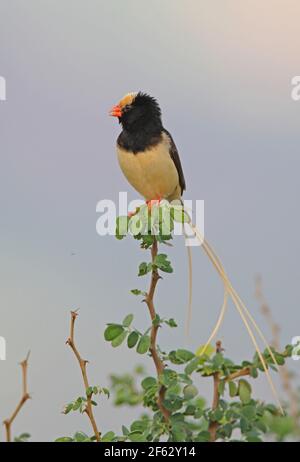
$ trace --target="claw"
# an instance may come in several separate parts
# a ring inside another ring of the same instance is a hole
[[[161,197],[156,198],[158,199],[154,199],[146,201],[147,207],[148,205],[148,210],[151,211],[152,207],[155,205],[159,206],[160,203],[162,199]]]

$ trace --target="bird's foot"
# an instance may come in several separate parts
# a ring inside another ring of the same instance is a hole
[[[148,210],[151,211],[151,210],[154,205],[159,206],[162,199],[161,197],[156,198],[158,199],[154,199],[146,201],[147,207],[148,205]]]

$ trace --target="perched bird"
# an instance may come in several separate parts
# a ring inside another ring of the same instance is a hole
[[[162,124],[160,107],[155,99],[145,93],[139,92],[126,94],[117,105],[112,108],[110,115],[118,117],[123,129],[117,140],[117,151],[120,167],[129,182],[147,201],[165,199],[169,201],[180,200],[183,192],[186,188],[184,176],[178,152],[172,137]]]
[[[117,140],[117,152],[120,166],[129,183],[149,202],[165,199],[169,201],[177,200],[182,203],[181,197],[186,186],[178,151],[170,133],[162,126],[161,111],[156,99],[142,92],[136,93],[129,93],[123,97],[117,105],[112,108],[110,115],[117,117],[122,126],[122,131]],[[207,342],[200,353],[204,353],[209,343],[216,335],[222,323],[227,306],[229,295],[237,309],[252,341],[265,372],[274,395],[282,412],[282,408],[267,366],[254,334],[253,329],[263,342],[275,364],[277,364],[274,354],[260,329],[249,311],[232,285],[220,260],[210,245],[197,228],[189,221],[190,226],[205,252],[222,280],[224,288],[224,297],[222,307],[216,324]],[[191,312],[191,275],[192,269],[190,248],[188,248],[190,277],[189,290],[189,305],[188,326]]]

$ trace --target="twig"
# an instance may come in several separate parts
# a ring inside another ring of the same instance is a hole
[[[74,333],[75,325],[75,321],[78,315],[77,311],[71,311],[71,317],[70,336],[66,342],[71,348],[74,354],[78,361],[81,371],[85,388],[86,391],[89,387],[89,383],[87,375],[86,366],[88,361],[83,359],[80,354],[76,346],[75,347]],[[92,401],[92,394],[87,397],[87,402],[85,411],[89,419],[93,429],[96,440],[98,442],[101,440],[99,431],[93,414]]]
[[[3,422],[5,426],[6,432],[6,440],[7,442],[11,442],[11,427],[13,422],[17,416],[23,406],[28,399],[30,399],[30,396],[28,392],[27,377],[28,364],[28,360],[30,355],[30,351],[29,351],[25,359],[20,363],[22,370],[22,395],[20,400],[16,408],[12,414],[10,418],[7,419]]]
[[[280,328],[278,324],[274,321],[271,310],[264,296],[262,286],[262,278],[258,275],[256,278],[256,286],[255,295],[257,299],[260,304],[260,308],[263,315],[267,321],[269,325],[270,329],[272,333],[272,339],[271,344],[275,349],[276,351],[280,351]],[[290,409],[290,413],[296,422],[298,422],[299,416],[298,396],[293,387],[291,380],[289,370],[285,364],[279,368],[279,374],[282,384],[282,386],[287,395],[289,399]]]
[[[213,392],[212,411],[216,410],[219,404],[219,400],[220,396],[219,391],[220,377],[220,373],[216,371],[213,375]],[[216,435],[219,424],[217,421],[211,421],[208,430],[210,434],[210,441],[212,442],[216,441]],[[222,346],[221,341],[217,341],[219,342],[216,342],[216,352],[220,354],[223,350]]]
[[[154,362],[156,368],[158,379],[164,371],[165,366],[158,353],[156,344],[157,336],[159,325],[153,324],[152,325],[150,336],[151,341],[150,346],[150,352]],[[154,295],[157,283],[160,278],[157,269],[152,269],[150,286],[149,291],[145,299],[146,304],[147,304],[152,322],[156,318],[156,313],[154,303]],[[163,403],[164,401],[166,390],[165,386],[162,385],[159,390],[159,396],[158,394],[157,404],[164,418],[167,423],[169,422],[170,412],[165,407]],[[152,245],[151,250],[152,263],[154,263],[156,257],[158,252],[158,245],[156,239],[155,239]]]

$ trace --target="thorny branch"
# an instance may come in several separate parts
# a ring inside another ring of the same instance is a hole
[[[152,325],[150,337],[151,341],[150,346],[150,352],[154,362],[156,368],[158,379],[163,372],[165,366],[158,353],[156,343],[157,336],[159,325],[153,324]],[[154,303],[154,295],[157,283],[160,278],[157,269],[153,268],[152,270],[150,286],[148,293],[146,297],[145,301],[148,307],[150,315],[152,322],[156,317],[156,313]],[[167,423],[169,422],[170,413],[165,407],[163,403],[164,401],[166,390],[165,386],[162,385],[160,388],[159,393],[157,404],[164,418]],[[154,263],[156,257],[158,252],[158,245],[155,239],[152,245],[151,250],[152,263]]]
[[[30,396],[28,392],[27,372],[28,368],[28,362],[30,354],[30,350],[25,359],[20,363],[22,370],[22,395],[20,400],[17,406],[12,414],[10,418],[7,419],[3,422],[6,430],[6,440],[7,442],[11,442],[11,427],[13,422],[17,416],[23,406],[28,399],[30,399]]]
[[[71,348],[74,354],[78,361],[81,371],[85,388],[86,391],[89,387],[89,383],[86,368],[88,361],[83,359],[80,354],[75,344],[74,334],[75,324],[76,319],[78,315],[77,311],[71,311],[71,317],[70,336],[66,342]],[[97,426],[93,413],[92,402],[92,394],[87,397],[87,402],[85,412],[89,419],[94,432],[95,437],[97,442],[100,442],[100,433]]]

